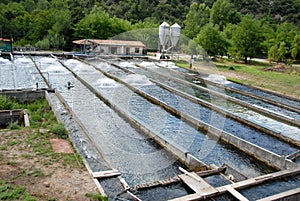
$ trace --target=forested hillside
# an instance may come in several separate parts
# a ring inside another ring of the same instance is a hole
[[[235,57],[245,57],[266,56],[275,61],[286,61],[292,59],[299,58],[300,46],[300,35],[299,31],[300,23],[300,0],[181,0],[129,0],[123,1],[117,0],[17,0],[1,0],[0,7],[0,25],[1,37],[13,37],[16,45],[24,46],[28,45],[46,49],[55,49],[68,50],[72,48],[70,41],[81,38],[97,38],[106,39],[122,32],[138,28],[157,27],[165,20],[170,24],[177,22],[183,29],[182,33],[198,42],[210,55],[215,56],[229,54]]]

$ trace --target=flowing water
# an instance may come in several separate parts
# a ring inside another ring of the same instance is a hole
[[[251,110],[247,108],[231,102],[221,98],[217,98],[218,100],[215,99],[214,96],[209,93],[201,91],[196,88],[192,88],[176,82],[167,79],[162,77],[157,74],[138,68],[131,68],[132,71],[139,74],[145,75],[150,78],[155,80],[159,80],[160,82],[178,90],[179,90],[196,97],[208,102],[212,102],[212,103],[221,107],[231,112],[240,117],[244,118],[261,126],[267,128],[290,138],[296,140],[300,142],[300,129],[297,127],[288,125],[281,122],[265,116]],[[155,69],[161,73],[162,70],[166,75],[167,71],[158,67],[153,64],[149,63],[147,67],[151,66],[151,69]],[[174,76],[178,76],[178,78],[185,78],[180,75],[175,74]],[[218,89],[221,90],[223,89]]]

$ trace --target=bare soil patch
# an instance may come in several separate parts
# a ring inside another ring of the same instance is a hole
[[[87,193],[100,194],[90,175],[82,163],[78,163],[74,154],[60,153],[54,153],[50,141],[51,138],[56,138],[57,136],[51,133],[41,134],[38,129],[25,129],[21,130],[0,130],[0,180],[4,180],[9,184],[20,186],[24,186],[29,193],[37,198],[37,200],[78,200],[82,201],[91,199],[86,196]]]

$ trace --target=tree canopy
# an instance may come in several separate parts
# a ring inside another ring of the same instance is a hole
[[[1,37],[12,37],[16,45],[25,46],[29,45],[45,49],[54,49],[71,50],[73,40],[81,38],[94,38],[107,39],[126,31],[143,28],[157,28],[164,20],[170,24],[177,23],[183,28],[182,33],[195,41],[212,56],[220,56],[229,54],[234,57],[245,59],[260,56],[266,56],[275,61],[285,61],[293,59],[299,59],[300,55],[300,0],[263,0],[259,1],[253,0],[156,0],[149,1],[145,0],[103,0],[99,1],[91,0],[2,0],[0,4],[0,25]]]

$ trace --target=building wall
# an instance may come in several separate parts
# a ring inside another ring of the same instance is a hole
[[[115,46],[99,45],[93,50],[97,53],[104,54],[119,54],[117,55],[124,54],[142,54],[143,48],[139,47],[135,47],[121,46]]]
[[[5,52],[12,52],[12,42],[10,41],[6,41],[0,40],[0,51]]]

